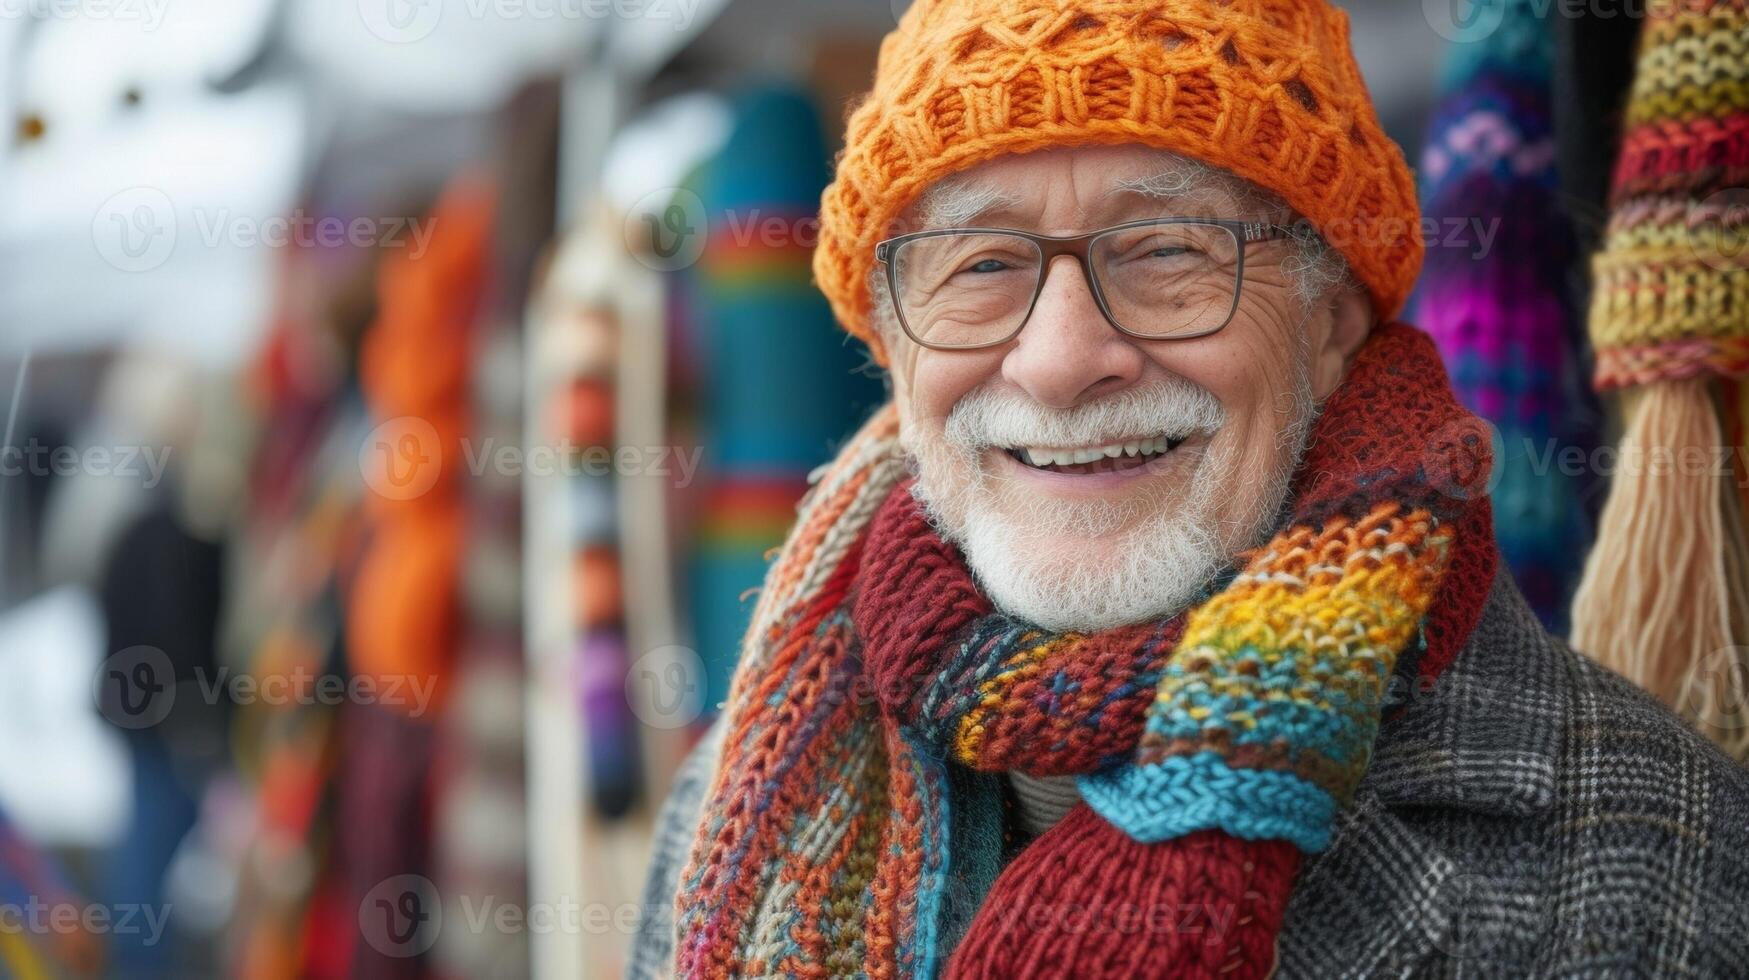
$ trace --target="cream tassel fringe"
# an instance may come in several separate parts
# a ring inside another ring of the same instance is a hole
[[[1574,600],[1572,645],[1665,701],[1739,759],[1749,758],[1749,711],[1745,711],[1745,652],[1737,646],[1745,600],[1742,517],[1731,475],[1718,476],[1714,464],[1723,441],[1719,414],[1706,379],[1658,383],[1628,394],[1623,408],[1629,422],[1594,546]]]

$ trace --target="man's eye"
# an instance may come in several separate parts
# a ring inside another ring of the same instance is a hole
[[[1166,258],[1192,254],[1194,250],[1180,246],[1160,246],[1153,249],[1147,254],[1151,257]]]
[[[988,274],[1007,270],[1010,266],[1004,261],[993,258],[985,258],[965,267],[962,271],[971,273]]]

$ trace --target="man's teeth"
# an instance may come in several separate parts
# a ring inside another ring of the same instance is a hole
[[[1093,462],[1103,458],[1150,456],[1166,452],[1170,449],[1173,441],[1164,435],[1150,439],[1135,440],[1092,447],[1075,448],[1018,447],[1016,451],[1026,464],[1036,466],[1063,465],[1075,465]]]

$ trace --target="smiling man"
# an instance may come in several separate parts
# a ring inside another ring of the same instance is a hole
[[[1489,430],[1455,402],[1431,341],[1394,318],[1414,283],[1422,254],[1410,172],[1380,129],[1348,48],[1346,17],[1320,0],[1121,2],[918,0],[883,46],[874,91],[852,116],[836,180],[825,194],[815,272],[840,321],[890,369],[893,398],[822,474],[762,590],[726,713],[686,766],[662,818],[633,975],[1094,977],[1729,974],[1749,961],[1749,780],[1714,748],[1633,688],[1543,633],[1497,560],[1488,500]]]

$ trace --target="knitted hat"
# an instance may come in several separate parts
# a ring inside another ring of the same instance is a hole
[[[1622,392],[1625,431],[1594,548],[1573,607],[1573,644],[1665,700],[1740,759],[1749,759],[1749,729],[1743,725],[1741,701],[1749,687],[1749,550],[1744,450],[1749,420],[1749,154],[1749,9],[1742,0],[1686,0],[1651,4],[1644,22],[1611,196],[1611,215],[1603,249],[1595,258],[1590,331],[1596,350],[1596,388]]]
[[[824,193],[814,273],[842,325],[886,358],[870,323],[869,279],[876,243],[891,234],[895,217],[935,181],[1000,156],[1065,145],[1144,144],[1215,165],[1273,192],[1315,226],[1346,259],[1385,320],[1398,314],[1419,272],[1423,250],[1413,179],[1400,150],[1383,133],[1350,49],[1346,15],[1322,0],[1181,0],[1168,4],[1115,0],[916,0],[881,46],[874,89],[850,118],[835,181]]]
[[[1713,374],[1740,377],[1749,373],[1749,177],[1749,10],[1742,2],[1656,3],[1645,24],[1614,181],[1610,227],[1604,249],[1596,258],[1591,331],[1597,354],[1596,385],[1605,389]]]

